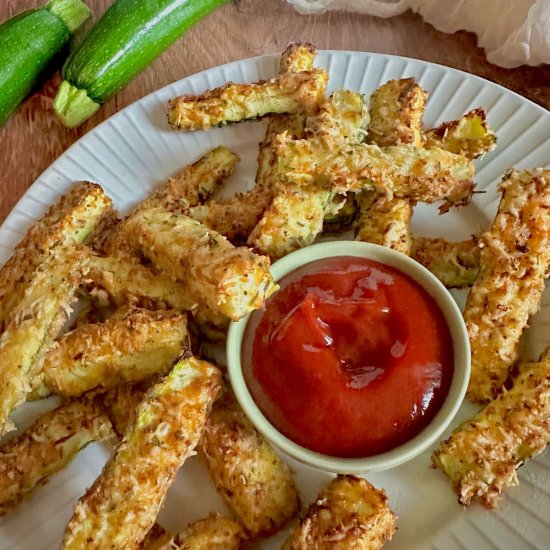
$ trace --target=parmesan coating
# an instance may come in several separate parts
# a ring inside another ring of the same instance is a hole
[[[209,128],[262,117],[271,114],[300,113],[310,114],[316,110],[320,99],[323,95],[328,79],[327,72],[319,68],[301,72],[284,72],[269,80],[251,84],[237,84],[229,83],[223,86],[206,92],[200,96],[184,95],[170,100],[168,107],[168,122],[176,129],[186,131]]]
[[[250,235],[249,244],[272,258],[278,258],[300,248],[310,245],[321,232],[323,227],[323,222],[331,203],[332,193],[324,187],[315,185],[304,186],[287,182],[275,188],[275,196],[268,210]],[[318,114],[307,119],[305,134],[311,138],[329,136],[337,141],[344,140],[350,143],[358,143],[364,138],[368,115],[362,94],[343,90],[335,93],[321,106]]]
[[[427,131],[426,134],[426,148],[437,147],[455,153],[464,155],[468,158],[473,159],[478,158],[495,149],[497,141],[496,135],[489,125],[486,119],[486,111],[482,108],[477,108],[467,113],[460,119],[444,123],[438,127]]]
[[[50,349],[46,355],[43,367],[43,380],[46,387],[54,393],[65,396],[76,396],[92,389],[105,389],[126,382],[143,380],[155,374],[163,374],[169,371],[175,362],[189,347],[186,315],[173,312],[152,312],[144,309],[128,308],[122,314],[113,316],[102,323],[85,325],[62,336]]]
[[[29,228],[24,238],[16,247],[12,256],[0,270],[0,333],[5,329],[10,313],[23,299],[24,294],[38,266],[45,261],[52,247],[60,243],[71,242],[82,243],[103,217],[111,208],[111,201],[104,193],[99,185],[87,182],[83,182],[74,186],[53,205],[49,209],[46,214]]]
[[[473,500],[478,500],[488,508],[496,508],[503,490],[509,486],[518,484],[517,469],[525,462],[543,451],[550,440],[550,351],[546,350],[538,364],[529,364],[529,368],[525,368],[509,391],[505,391],[475,416],[457,428],[432,456],[433,464],[444,472],[449,478],[461,504],[468,505]]]
[[[40,416],[25,430],[15,438],[0,447],[0,516],[13,508],[38,485],[47,482],[50,476],[64,468],[84,446],[95,441],[106,441],[114,436],[109,419],[101,405],[89,398],[68,402],[49,412]]]
[[[25,401],[26,396],[31,390],[31,379],[39,373],[42,367],[45,352],[68,318],[75,291],[80,284],[87,268],[86,255],[78,245],[71,245],[67,243],[56,246],[50,250],[47,257],[37,268],[29,281],[22,299],[11,312],[5,329],[0,338],[0,435],[15,428],[9,420],[10,413],[18,405]]]
[[[212,513],[207,518],[194,522],[174,536],[170,536],[161,528],[156,528],[154,533],[148,536],[147,542],[141,546],[142,550],[239,550],[245,538],[244,530],[238,523],[220,514]]]
[[[150,196],[139,203],[134,211],[143,210],[158,207],[171,212],[186,213],[191,206],[195,206],[209,198],[233,171],[240,160],[239,157],[223,146],[219,146],[207,153],[193,164],[186,166],[174,177],[168,178],[166,182]]]
[[[420,87],[414,78],[398,80],[392,80],[378,88],[371,97],[370,120],[368,131],[369,140],[380,147],[400,145],[409,145],[414,148],[422,148],[425,139],[422,127],[422,121],[428,93]],[[410,255],[411,241],[410,221],[413,213],[413,204],[407,199],[387,196],[373,191],[366,191],[358,195],[358,216],[355,224],[356,240],[378,244],[391,248],[405,254]]]
[[[147,267],[139,263],[137,258],[122,254],[114,256],[105,256],[90,255],[90,268],[87,278],[92,294],[104,302],[120,307],[126,304],[130,304],[151,309],[174,309],[182,311],[192,310],[196,305],[185,286],[163,273],[154,273]]]
[[[320,185],[341,193],[373,189],[391,196],[431,203],[442,199],[446,203],[439,209],[445,211],[450,207],[465,204],[471,199],[474,169],[470,161],[464,157],[439,149],[414,149],[408,146],[395,146],[382,149],[372,144],[347,145],[332,138],[293,140],[287,135],[282,134],[277,137],[276,144],[278,155],[278,174],[283,180],[302,185]]]
[[[299,510],[299,498],[288,467],[275,453],[267,441],[256,431],[239,406],[233,395],[228,393],[223,399],[216,404],[207,422],[201,445],[207,467],[215,485],[225,503],[245,529],[250,537],[269,536],[282,528]]]
[[[174,214],[155,208],[132,215],[123,225],[124,234],[130,244],[141,251],[157,266],[175,278],[183,282],[197,302],[205,305],[215,312],[219,312],[233,320],[237,320],[245,316],[251,311],[263,306],[264,301],[278,288],[269,271],[269,258],[254,254],[246,247],[235,248],[227,239],[187,216]]]
[[[349,475],[339,475],[319,494],[317,499],[309,508],[284,546],[284,550],[375,550],[380,548],[391,539],[396,528],[396,515],[390,510],[385,492],[378,490],[364,479]]]
[[[198,442],[212,404],[220,388],[221,374],[217,368],[203,361],[191,357],[180,361],[166,378],[152,387],[138,407],[135,421],[130,427],[112,457],[107,463],[98,479],[80,500],[66,529],[62,549],[126,549],[137,548],[153,525],[164,500],[167,491],[174,479],[178,470],[193,451]]]
[[[479,270],[480,249],[478,245],[479,238],[474,236],[464,241],[455,242],[447,241],[441,238],[414,237],[411,256],[430,271],[448,288],[466,288],[472,286],[477,277]]]
[[[260,145],[258,157],[258,167],[256,177],[256,185],[248,191],[229,198],[209,201],[205,204],[190,209],[189,216],[197,220],[226,237],[233,242],[244,243],[269,206],[273,197],[272,180],[273,167],[275,163],[275,154],[273,143],[276,136],[283,131],[288,131],[293,137],[301,138],[304,130],[305,116],[301,114],[287,115],[270,115],[265,136]],[[300,72],[312,69],[317,50],[310,44],[304,43],[296,43],[290,45],[282,55],[280,65],[280,73],[291,72]]]
[[[422,127],[422,120],[428,95],[426,91],[419,85],[415,78],[407,78],[398,80],[391,80],[374,91],[370,99],[370,122],[368,128],[368,139],[381,147],[408,144],[415,148],[423,148],[425,137]]]
[[[365,191],[357,195],[358,212],[355,224],[355,236],[356,240],[382,245],[402,253],[409,255],[411,247],[411,239],[410,223],[413,213],[413,209],[409,200],[395,197],[391,198],[373,191]]]
[[[517,360],[521,335],[528,324],[529,317],[539,310],[544,281],[550,265],[550,175],[550,170],[535,169],[534,171],[511,171],[504,178],[501,184],[502,196],[493,226],[480,238],[480,271],[469,295],[464,313],[464,317],[470,339],[472,355],[472,370],[467,396],[475,402],[483,403],[492,400],[501,390],[511,367]]]

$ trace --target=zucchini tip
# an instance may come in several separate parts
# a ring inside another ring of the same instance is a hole
[[[99,110],[100,104],[95,102],[88,96],[86,91],[77,88],[66,81],[63,81],[58,90],[53,105],[54,111],[59,120],[68,128],[75,128],[84,122]]]

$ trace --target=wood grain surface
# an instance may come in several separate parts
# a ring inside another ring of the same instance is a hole
[[[197,25],[78,130],[68,130],[57,121],[52,110],[52,103],[60,77],[57,73],[36,93],[26,101],[0,132],[0,223],[4,219],[20,197],[45,168],[82,135],[116,112],[144,95],[183,77],[220,64],[260,54],[279,52],[291,41],[308,40],[321,49],[342,49],[404,55],[458,68],[499,83],[550,109],[550,65],[506,70],[487,63],[482,50],[476,47],[475,36],[464,32],[448,35],[437,31],[410,12],[389,20],[336,12],[315,16],[300,16],[281,0],[241,0],[222,7]],[[0,22],[22,11],[42,4],[44,0],[0,0]],[[85,0],[92,9],[96,21],[112,0]]]

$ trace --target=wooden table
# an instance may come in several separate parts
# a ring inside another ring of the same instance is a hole
[[[0,223],[20,197],[44,169],[77,139],[105,119],[135,100],[178,79],[216,65],[260,54],[282,51],[289,42],[307,39],[321,49],[344,49],[405,55],[454,67],[476,74],[503,85],[550,109],[550,66],[505,70],[489,64],[475,42],[475,36],[461,31],[452,35],[440,33],[410,12],[387,20],[346,13],[328,13],[317,16],[300,16],[281,0],[241,0],[221,8],[196,26],[78,130],[66,130],[53,115],[52,104],[59,78],[58,73],[26,102],[0,132]],[[0,22],[23,10],[43,4],[44,0],[3,0],[0,4]],[[95,19],[105,10],[112,0],[85,0],[93,10]]]

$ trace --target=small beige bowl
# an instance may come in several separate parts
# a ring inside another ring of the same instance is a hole
[[[303,463],[318,469],[335,473],[363,473],[390,469],[412,459],[436,442],[455,416],[465,396],[470,374],[470,345],[462,314],[447,289],[426,269],[411,258],[387,248],[377,245],[355,241],[332,241],[311,246],[292,253],[273,264],[272,273],[276,281],[306,264],[323,259],[337,257],[356,257],[367,258],[393,267],[406,274],[418,283],[435,299],[449,326],[454,348],[454,372],[448,394],[440,410],[429,424],[411,440],[387,452],[363,458],[341,458],[317,453],[295,443],[278,431],[266,418],[253,400],[243,376],[241,364],[241,344],[249,317],[232,323],[229,330],[227,345],[227,354],[229,377],[236,396],[245,413],[261,434],[280,450]]]

